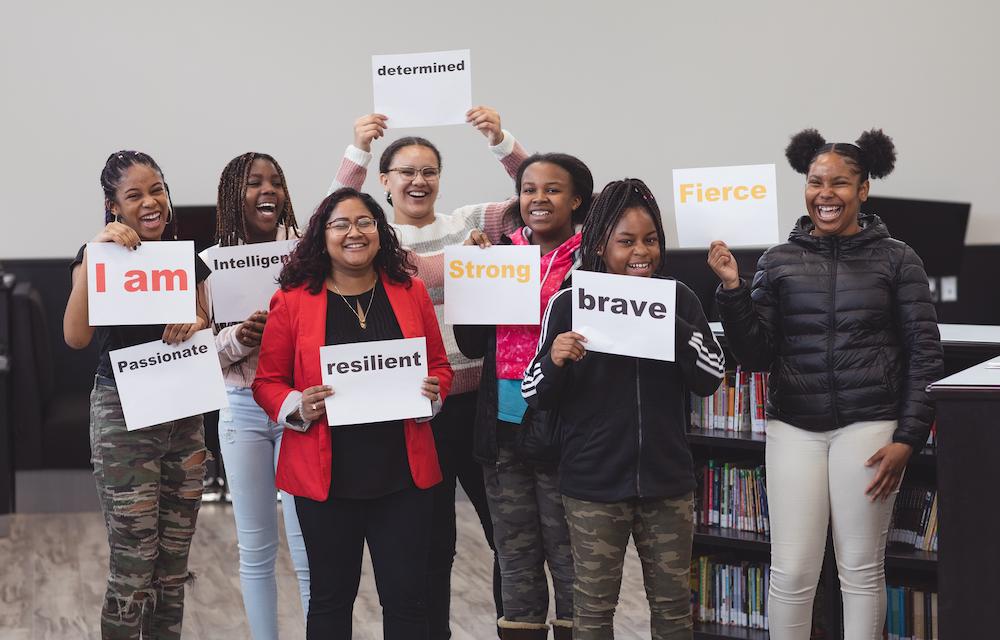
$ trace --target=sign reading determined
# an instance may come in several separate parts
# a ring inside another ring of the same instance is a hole
[[[465,114],[472,106],[470,50],[461,50],[421,53],[372,56],[374,112],[387,115],[389,127],[398,128],[461,124],[465,123]]]
[[[431,416],[432,412],[431,401],[421,394],[421,386],[427,374],[426,339],[418,338],[377,341],[325,346],[319,349],[323,384],[331,386],[335,394],[325,399],[328,423],[332,426],[352,425]]]

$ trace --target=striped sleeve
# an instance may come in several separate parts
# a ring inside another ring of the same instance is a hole
[[[367,176],[367,168],[372,158],[372,154],[359,149],[353,145],[349,145],[346,149],[340,165],[327,193],[329,195],[338,189],[344,187],[350,187],[360,191]]]
[[[705,397],[713,394],[723,380],[725,373],[725,357],[722,349],[710,328],[697,296],[683,283],[677,282],[677,319],[675,327],[676,335],[676,362],[682,370],[686,386],[697,395]]]

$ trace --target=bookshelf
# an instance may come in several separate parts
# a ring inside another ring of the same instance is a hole
[[[762,433],[708,429],[691,426],[688,430],[688,440],[695,458],[696,474],[708,459],[725,460],[746,465],[763,465],[766,436]],[[1000,327],[964,325],[940,325],[945,355],[945,370],[950,374],[1000,353]],[[694,556],[715,555],[748,562],[767,561],[770,550],[769,535],[710,526],[698,523],[694,537]],[[934,590],[938,586],[939,553],[890,544],[886,553],[886,571],[888,584],[916,585],[919,589]],[[817,621],[813,637],[836,640],[842,637],[842,617],[839,585],[831,539],[829,533],[814,615]],[[927,447],[911,458],[904,485],[912,481],[923,487],[937,487],[938,470],[942,463],[934,447]],[[694,637],[698,640],[733,639],[768,640],[768,631],[721,624],[696,621]],[[991,400],[997,403],[992,415],[1000,408],[1000,369],[996,369],[997,389]],[[712,329],[725,349],[725,337],[720,323],[712,323]],[[947,614],[946,599],[941,599],[941,625]],[[964,630],[953,637],[975,637]],[[991,583],[992,590],[980,593],[997,593],[997,584]],[[1000,538],[1000,524],[994,536]],[[996,583],[1000,578],[990,578]]]

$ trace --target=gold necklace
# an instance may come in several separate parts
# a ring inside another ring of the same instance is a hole
[[[360,305],[360,301],[357,302],[357,310],[353,307],[350,304],[346,298],[340,291],[336,284],[331,281],[335,291],[338,293],[350,310],[356,317],[362,330],[366,330],[366,321],[368,313],[371,308],[378,282],[378,277],[376,279],[372,289],[372,294],[366,309],[362,312]]]

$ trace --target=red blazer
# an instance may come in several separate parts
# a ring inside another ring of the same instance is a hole
[[[326,289],[315,295],[302,286],[288,291],[279,290],[272,297],[269,316],[264,330],[256,376],[252,386],[254,398],[270,418],[277,421],[279,411],[289,392],[322,384],[319,350],[325,343],[327,296]],[[276,487],[293,495],[324,502],[328,497],[331,479],[331,446],[328,422],[325,417],[314,422],[305,433],[286,428],[283,433],[276,475]],[[413,277],[410,289],[379,274],[404,338],[426,337],[428,375],[439,377],[442,402],[450,388],[453,373],[448,361],[433,305],[422,281]],[[419,488],[427,488],[441,481],[442,477],[429,421],[420,423],[410,419],[404,421],[405,440],[409,464],[414,484]]]

